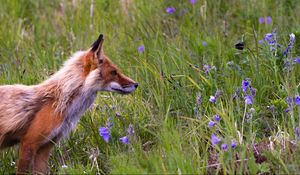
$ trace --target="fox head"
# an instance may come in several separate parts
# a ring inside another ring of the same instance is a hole
[[[124,75],[118,67],[104,54],[103,47],[103,43],[104,39],[102,34],[100,34],[97,40],[93,43],[91,47],[87,52],[87,53],[83,58],[83,73],[86,78],[85,85],[98,91],[107,91],[114,92],[122,94],[128,94],[134,91],[138,87],[138,83],[137,83],[128,77]]]

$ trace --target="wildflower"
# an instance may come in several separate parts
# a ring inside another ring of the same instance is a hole
[[[219,115],[217,114],[216,113],[213,117],[214,120],[216,121],[220,121],[221,119]]]
[[[234,148],[232,149],[236,148],[237,144],[236,141],[233,140],[231,143],[231,148]]]
[[[222,140],[216,136],[217,135],[212,134],[211,137],[212,146],[216,145]]]
[[[248,95],[246,95],[245,98],[245,104],[249,105],[253,103],[253,101],[252,96]]]
[[[250,92],[253,97],[256,96],[256,89],[254,89],[250,84],[249,86]]]
[[[173,7],[168,7],[166,10],[167,13],[171,14],[175,13],[176,9]]]
[[[250,79],[246,79],[242,81],[242,86],[241,86],[244,93],[246,93],[249,87],[250,81]]]
[[[190,0],[190,3],[193,5],[198,1],[196,0]]]
[[[214,96],[210,96],[210,97],[209,101],[213,103],[215,103],[220,96],[221,96],[221,91],[219,90],[217,90]]]
[[[259,20],[260,25],[261,24],[265,23],[265,18],[264,17],[260,17]]]
[[[215,70],[217,68],[215,66],[211,66],[207,64],[203,64],[203,69],[206,75],[212,70]]]
[[[267,24],[270,25],[272,21],[272,18],[269,16],[267,16],[266,21]]]
[[[217,101],[215,97],[214,96],[210,96],[210,97],[209,101],[213,103],[215,103]]]
[[[264,40],[260,40],[257,42],[261,45],[265,44],[264,43]]]
[[[287,47],[284,51],[283,54],[286,55],[290,54],[291,51],[296,41],[296,39],[295,34],[292,33],[289,35],[290,37],[289,43]]]
[[[289,97],[286,97],[286,100],[285,100],[289,107],[292,107],[292,101],[291,97],[287,96]]]
[[[295,58],[294,61],[295,64],[300,64],[300,58],[298,57],[299,58]]]
[[[264,39],[266,39],[264,40],[268,42],[267,43],[271,46],[275,45],[276,43],[275,37],[275,33],[268,33],[266,34]],[[272,46],[271,48],[272,52],[274,48]]]
[[[134,134],[134,129],[132,124],[130,124],[127,130],[128,135],[130,135]]]
[[[138,50],[139,53],[143,53],[145,51],[145,47],[146,46],[142,45],[140,46],[139,46],[137,50]]]
[[[294,99],[295,104],[298,106],[300,105],[300,96],[298,95],[296,95]]]
[[[197,105],[199,105],[200,106],[202,102],[201,93],[197,93],[196,96],[196,101]]]
[[[296,138],[299,139],[300,139],[300,134],[299,127],[295,127],[294,131],[295,133]]]
[[[211,121],[208,123],[208,127],[210,128],[213,127],[216,123],[217,122]]]
[[[202,41],[202,46],[207,46],[207,42],[206,41]]]
[[[123,136],[125,137],[121,137],[120,140],[123,144],[129,144],[129,140],[128,136]]]
[[[101,127],[100,126],[99,131],[100,136],[102,136],[106,143],[107,142],[108,144],[110,136],[110,132],[108,128],[106,127]]]
[[[223,143],[221,146],[221,148],[223,151],[227,151],[227,144]]]

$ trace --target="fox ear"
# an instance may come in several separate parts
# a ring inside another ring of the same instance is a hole
[[[97,40],[92,44],[91,48],[91,52],[93,52],[95,57],[96,58],[98,59],[101,64],[103,61],[103,54],[104,56],[103,50],[103,46],[102,48],[104,40],[103,38],[103,34],[100,34]]]

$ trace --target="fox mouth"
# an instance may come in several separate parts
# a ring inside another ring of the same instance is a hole
[[[123,94],[129,94],[134,90],[129,91],[124,89],[116,88],[112,88],[112,90],[118,93]]]
[[[122,86],[119,84],[115,82],[113,82],[109,84],[107,88],[103,89],[106,91],[115,92],[121,94],[129,94],[135,90],[138,86],[138,84],[136,83],[131,84],[126,86]]]

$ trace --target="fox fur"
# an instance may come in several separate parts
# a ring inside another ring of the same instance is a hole
[[[17,173],[27,173],[31,171],[35,173],[47,173],[47,164],[50,152],[55,143],[72,131],[83,114],[93,103],[96,97],[98,91],[109,91],[124,94],[130,93],[136,89],[138,85],[131,79],[122,74],[120,70],[110,60],[103,52],[103,35],[101,34],[92,47],[85,51],[78,51],[72,57],[67,60],[62,68],[48,79],[39,84],[30,86],[20,85],[6,85],[0,86],[0,94],[1,98],[0,109],[0,148],[5,148],[16,144],[20,142],[19,155],[19,160],[17,169]]]

